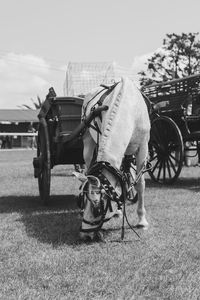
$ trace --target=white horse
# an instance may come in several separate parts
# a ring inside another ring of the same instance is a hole
[[[135,157],[136,163],[137,173],[143,168],[146,162],[148,154],[148,145],[150,129],[150,124],[148,112],[144,99],[136,85],[129,78],[123,78],[104,99],[103,93],[106,93],[100,87],[86,96],[83,105],[83,119],[90,114],[91,110],[102,104],[108,106],[108,110],[102,112],[101,117],[96,118],[85,132],[83,137],[84,147],[84,158],[88,171],[87,175],[75,173],[82,182],[82,188],[80,204],[83,210],[83,214],[82,227],[80,231],[81,238],[89,237],[93,239],[99,231],[104,222],[114,216],[120,214],[120,200],[122,196],[122,186],[120,179],[117,175],[117,170],[119,170],[123,159],[126,155]],[[138,220],[137,226],[147,228],[148,226],[144,204],[144,194],[145,186],[144,175],[142,175],[139,180],[136,186],[138,197],[138,204],[137,208]],[[95,162],[97,166],[96,172],[93,167]]]

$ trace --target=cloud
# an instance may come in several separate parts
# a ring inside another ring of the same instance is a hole
[[[0,86],[1,84],[0,93],[0,108],[16,108],[20,105],[26,104],[30,105],[31,103],[30,98],[36,98],[38,94],[40,97],[47,92],[50,85],[49,79],[51,71],[50,70],[50,66],[44,59],[29,54],[27,55],[16,54],[12,53],[8,53],[8,54],[0,58]]]

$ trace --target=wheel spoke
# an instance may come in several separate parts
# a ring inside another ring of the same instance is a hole
[[[169,164],[169,162],[170,161],[166,160],[168,173],[170,178],[172,178],[171,171]]]
[[[157,179],[159,182],[161,170],[162,169],[163,161],[159,161],[161,162],[159,168],[159,170],[157,175]]]
[[[155,156],[152,157],[151,161],[154,161],[157,157],[158,159],[158,155],[156,153]]]
[[[169,156],[177,163],[180,161],[174,156],[170,153]]]
[[[163,164],[163,179],[165,182],[166,176],[166,171],[165,166],[166,168],[165,163],[166,163],[164,159]]]
[[[151,171],[153,174],[158,165],[161,161],[159,160],[158,159]]]
[[[169,161],[172,168],[174,172],[175,173],[176,173],[176,169],[170,157],[169,156]]]

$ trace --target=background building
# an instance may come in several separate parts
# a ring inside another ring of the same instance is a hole
[[[26,109],[23,110],[19,109],[0,109],[0,139],[1,143],[6,140],[6,148],[27,147],[29,146],[29,141],[30,135],[32,135],[30,132],[30,127],[31,125],[36,133],[38,125],[38,120],[37,116],[38,114],[38,110]]]
[[[107,84],[109,85],[115,82],[119,81],[122,76],[126,76],[134,80],[136,76],[132,69],[122,67],[115,62],[70,62],[67,67],[66,78],[64,84],[64,96],[82,96],[89,92],[94,88],[102,84]]]

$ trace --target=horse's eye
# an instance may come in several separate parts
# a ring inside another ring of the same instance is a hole
[[[100,193],[100,191],[91,191],[92,196],[93,195],[95,194],[99,195]]]

